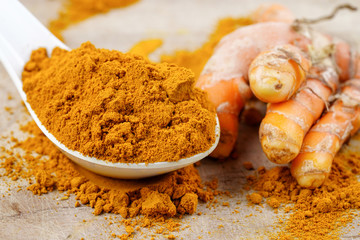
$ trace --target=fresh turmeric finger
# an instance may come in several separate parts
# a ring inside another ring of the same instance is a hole
[[[252,62],[249,69],[249,82],[251,90],[257,98],[265,102],[272,103],[285,101],[291,98],[305,80],[307,72],[308,72],[311,66],[311,62],[306,54],[296,47],[288,44],[283,46],[277,46],[274,48],[260,53]]]
[[[209,99],[215,104],[220,122],[221,132],[220,139],[220,143],[217,147],[217,149],[210,155],[217,158],[225,158],[229,156],[235,144],[238,132],[238,116],[245,103],[251,96],[247,75],[249,66],[252,61],[260,52],[278,45],[283,45],[294,42],[304,37],[293,30],[289,24],[278,22],[270,22],[268,23],[260,23],[241,28],[224,37],[216,47],[212,56],[209,60],[204,68],[202,73],[197,82],[196,86],[208,92]],[[225,118],[229,121],[235,122],[225,124]]]
[[[333,159],[344,142],[360,128],[360,79],[353,79],[348,81],[342,89],[340,96],[325,115],[314,125],[305,137],[300,153],[292,162],[291,167],[291,172],[301,186],[311,188],[315,188],[321,186],[329,175]]]
[[[358,56],[355,60],[354,69],[355,67],[354,73],[355,71],[354,75],[354,78],[360,79],[360,56]]]
[[[332,93],[337,89],[338,83],[338,75],[331,67],[318,74],[319,79],[312,78],[307,80],[303,88],[290,100],[278,103],[272,103],[268,105],[267,113],[261,123],[259,131],[260,142],[264,152],[270,161],[280,164],[288,163],[292,160],[299,154],[302,144],[305,135],[324,110],[326,102]]]
[[[356,66],[359,64],[359,55],[358,51],[347,42],[341,39],[335,38],[333,38],[329,36],[329,37],[334,44],[334,56],[333,54],[335,64],[336,64],[338,72],[339,72],[339,78],[341,82],[347,81],[347,80],[355,78],[360,78],[356,76],[358,71],[358,73],[360,73],[358,69],[360,66]]]
[[[250,97],[250,89],[245,82],[243,78],[234,78],[227,81],[223,81],[213,82],[211,76],[212,75],[202,75],[197,82],[197,86],[201,87],[207,91],[209,99],[217,108],[217,113],[221,129],[221,136],[217,147],[211,154],[212,157],[219,158],[223,158],[229,156],[236,142],[238,131],[238,114],[243,107],[246,99]],[[240,89],[242,90],[240,94]]]
[[[332,38],[328,36],[312,30],[313,29],[307,29],[311,32],[314,39],[308,46],[308,53],[311,57],[313,65],[308,76],[312,80],[306,83],[293,99],[279,103],[272,103],[268,105],[268,111],[260,127],[259,134],[262,147],[266,155],[271,161],[281,164],[287,163],[294,159],[300,151],[304,137],[310,128],[320,116],[331,94],[336,91],[338,84],[338,75],[335,69],[338,70],[332,58],[339,59],[347,59],[348,51],[340,51],[333,48],[334,43]],[[350,70],[344,68],[344,72]]]
[[[335,52],[334,57],[340,73],[339,72],[339,77],[341,81],[345,81],[351,78],[352,78],[352,62],[352,54],[351,48],[349,44],[343,41],[339,41],[339,42],[335,44]]]
[[[299,25],[293,24],[294,28],[299,34],[308,35],[312,36],[308,39],[312,41],[308,42],[305,41],[297,43],[297,46],[304,50],[309,49],[306,51],[311,57],[313,65],[315,65],[327,58],[330,54],[333,59],[333,64],[339,74],[339,78],[341,82],[343,82],[350,79],[355,78],[357,65],[358,52],[348,43],[341,39],[335,38],[329,35],[325,34],[319,32],[314,30],[307,25]]]

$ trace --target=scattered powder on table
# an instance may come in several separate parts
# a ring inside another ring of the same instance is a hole
[[[214,31],[210,35],[208,40],[198,48],[193,51],[185,50],[177,50],[172,54],[161,54],[161,62],[173,63],[179,66],[185,67],[192,70],[195,75],[195,79],[199,79],[198,78],[203,68],[212,54],[216,46],[221,39],[226,35],[230,33],[240,27],[248,25],[252,23],[251,19],[247,17],[233,18],[228,17],[223,19],[219,20]],[[153,52],[156,48],[161,46],[162,40],[160,39],[150,39],[141,41],[135,44],[130,51],[143,56],[148,57],[149,54]]]
[[[69,27],[69,26],[84,20],[97,14],[102,13],[106,13],[115,8],[121,8],[129,6],[135,4],[140,0],[64,0],[62,10],[59,11],[59,14],[57,19],[51,21],[49,25],[49,30],[57,37],[61,40],[63,40],[62,31]]]
[[[360,184],[357,179],[357,175],[360,174],[360,153],[343,149],[335,158],[329,178],[322,187],[312,190],[302,189],[291,176],[289,169],[285,167],[278,167],[268,170],[261,168],[257,170],[257,176],[252,176],[248,178],[250,184],[259,196],[255,195],[256,200],[264,198],[266,203],[277,211],[281,209],[290,215],[278,213],[279,224],[274,226],[278,232],[272,233],[269,237],[273,239],[338,239],[341,233],[341,229],[353,220],[356,215],[355,210],[360,208]],[[54,147],[48,141],[32,123],[25,130],[32,130],[35,136],[18,145],[30,151],[34,150],[39,153],[49,155],[50,159],[44,162],[38,161],[43,158],[28,155],[20,162],[13,156],[3,161],[2,166],[6,171],[7,175],[15,179],[37,175],[37,182],[28,189],[35,189],[34,193],[45,192],[55,189],[57,185],[61,189],[69,189],[78,196],[79,202],[82,195],[90,195],[82,199],[89,200],[88,204],[104,211],[109,209],[104,202],[112,203],[106,196],[104,201],[96,204],[91,186],[100,184],[95,179],[101,178],[106,184],[108,179],[97,176],[73,164]],[[235,19],[228,18],[219,22],[218,28],[211,36],[208,42],[195,51],[179,50],[173,55],[162,56],[162,60],[175,63],[193,69],[197,78],[207,60],[211,55],[213,48],[220,38],[240,26],[250,24],[250,20],[245,18]],[[185,172],[195,178],[190,182],[198,187],[196,191],[190,191],[177,199],[171,196],[166,192],[175,206],[177,213],[181,215],[184,207],[190,214],[196,205],[195,195],[201,200],[210,200],[215,193],[203,190],[199,176],[191,173],[198,173],[190,166]],[[159,42],[144,41],[136,45],[136,53],[146,55],[153,51]],[[175,211],[169,201],[165,200],[160,204],[144,204],[147,213],[154,213],[149,206],[154,205],[170,210],[162,212],[170,215]],[[134,211],[132,205],[136,209],[138,199],[130,198],[128,205],[125,198],[126,209],[122,211],[124,215]],[[136,190],[132,186],[137,180],[127,185],[132,187],[127,192],[127,196],[134,196],[129,193],[133,192],[140,193],[142,188],[147,189],[142,191],[147,197],[149,187],[141,187]],[[100,187],[94,194],[107,195],[107,191],[101,192],[105,189],[113,189],[108,187]],[[142,222],[143,226],[150,226],[151,222],[147,217]],[[181,173],[177,172],[164,176],[163,179],[177,176]],[[175,222],[169,220],[166,227],[177,226]],[[174,190],[183,188],[183,184],[175,184]],[[26,165],[33,166],[24,171],[20,170]],[[133,224],[134,220],[128,221],[124,220],[124,224]],[[76,187],[79,180],[83,182],[80,187]],[[360,141],[360,136],[358,135],[352,138]],[[161,190],[150,190],[162,193],[163,188],[159,187]],[[142,209],[134,212],[142,215]],[[67,183],[72,180],[74,185]],[[158,186],[162,185],[160,178]],[[115,212],[114,208],[109,212]],[[141,198],[140,202],[146,199]],[[179,207],[182,200],[182,207]],[[93,213],[101,212],[98,210]]]
[[[215,47],[222,38],[226,35],[240,27],[248,25],[252,23],[252,20],[248,17],[241,17],[239,18],[225,18],[220,20],[217,24],[215,29],[209,37],[209,38],[202,46],[197,49],[193,51],[185,50],[178,50],[173,54],[163,54],[161,57],[161,62],[173,63],[179,66],[185,67],[191,69],[195,74],[195,79],[198,79],[202,70],[213,52]]]
[[[146,39],[148,40],[143,40],[135,44],[129,51],[129,53],[140,55],[147,58],[149,54],[150,54],[160,47],[163,43],[164,42],[160,39]]]
[[[321,188],[313,190],[301,189],[291,175],[288,167],[279,167],[268,170],[261,168],[259,174],[257,181],[255,176],[249,178],[249,182],[257,191],[261,198],[266,198],[266,203],[271,207],[277,210],[279,207],[287,212],[292,210],[290,217],[287,221],[287,215],[283,215],[279,214],[279,224],[275,227],[280,230],[277,235],[272,234],[271,238],[276,239],[337,239],[341,233],[340,230],[352,221],[355,215],[351,209],[356,209],[360,208],[360,184],[357,179],[357,175],[360,174],[360,152],[353,152],[346,150],[342,150],[335,159],[330,176],[326,183]],[[217,28],[210,36],[207,42],[198,49],[194,51],[182,50],[178,50],[172,55],[162,55],[162,61],[174,63],[178,65],[190,68],[195,74],[196,79],[200,74],[203,67],[212,53],[214,47],[222,37],[239,27],[251,24],[251,20],[246,18],[227,18],[222,20],[218,23]],[[360,134],[352,138],[360,140]],[[328,202],[330,207],[326,207]]]
[[[114,162],[135,163],[149,163],[165,161],[176,161],[208,150],[215,141],[215,109],[207,99],[206,93],[194,87],[194,75],[190,70],[170,64],[164,63],[157,64],[149,62],[140,56],[102,49],[97,49],[88,41],[79,48],[70,51],[54,48],[50,59],[43,48],[33,51],[30,61],[25,65],[23,75],[23,88],[27,95],[28,101],[42,123],[58,140],[70,149],[78,151],[86,155],[100,159]]]
[[[262,195],[261,195],[257,193],[254,193],[247,195],[247,199],[251,202],[250,203],[256,204],[260,204],[261,203],[263,198]]]
[[[0,167],[5,170],[2,175],[14,179],[25,179],[29,181],[28,189],[38,196],[57,189],[67,196],[74,193],[77,201],[74,206],[78,207],[83,204],[94,208],[93,214],[98,215],[104,212],[118,214],[126,219],[122,221],[126,226],[131,224],[144,227],[159,226],[163,225],[163,233],[178,229],[179,223],[177,221],[182,215],[195,213],[198,204],[198,200],[205,201],[211,200],[217,192],[209,188],[207,190],[202,184],[197,170],[192,165],[188,167],[160,176],[139,180],[118,180],[97,175],[75,164],[58,150],[43,134],[33,121],[21,128],[22,131],[30,133],[32,136],[23,141],[12,140],[15,144],[12,150],[8,150],[0,158]],[[19,148],[25,150],[25,154],[15,154],[11,151]],[[34,152],[39,155],[34,158]],[[143,217],[134,219],[139,215]]]
[[[173,215],[175,206],[177,216],[187,213],[191,214],[195,212],[198,200],[205,202],[213,201],[214,195],[220,194],[217,190],[217,178],[210,182],[207,189],[203,187],[200,177],[196,169],[192,166],[165,175],[144,180],[131,181],[115,180],[96,175],[74,164],[65,156],[47,139],[33,122],[22,127],[22,131],[31,133],[32,137],[20,142],[14,138],[10,138],[15,144],[14,149],[21,148],[26,151],[25,155],[15,154],[12,150],[2,147],[2,153],[0,166],[3,170],[3,175],[15,181],[19,179],[27,179],[30,185],[28,189],[35,194],[44,194],[57,189],[67,194],[71,193],[76,195],[77,200],[74,206],[79,207],[82,202],[94,208],[94,215],[103,212],[118,213],[129,218],[120,221],[127,226],[139,225],[143,227],[154,227],[159,224],[164,226],[158,230],[163,233],[179,230],[179,223],[176,219],[163,217]],[[193,52],[185,50],[177,51],[174,56],[167,56],[168,59],[181,65],[186,65],[194,71],[197,77],[200,73],[201,69],[211,55],[213,49],[221,38],[238,27],[249,24],[250,20],[245,18],[236,19],[228,18],[219,22],[217,28],[205,44]],[[145,56],[155,50],[156,46],[160,46],[161,40],[140,41],[131,51]],[[150,194],[160,196],[157,203],[149,201],[145,202]],[[151,212],[154,216],[146,216],[139,220],[130,216]],[[115,237],[127,238],[133,236],[127,234],[120,236]],[[39,60],[45,57],[45,51],[39,55]],[[142,211],[143,202],[146,210]],[[169,211],[164,212],[164,205]],[[34,156],[33,152],[40,154]],[[167,201],[170,197],[171,203]]]
[[[286,214],[278,214],[279,224],[275,225],[278,232],[270,235],[271,239],[338,239],[342,233],[341,229],[351,222],[357,214],[355,210],[360,209],[360,183],[357,178],[360,171],[360,151],[354,147],[349,147],[345,146],[336,156],[332,165],[332,169],[329,177],[321,187],[312,190],[301,188],[296,181],[291,175],[290,170],[286,167],[276,167],[269,170],[262,168],[257,172],[258,177],[253,176],[248,178],[250,185],[258,192],[248,195],[248,199],[253,202],[253,194],[257,194],[267,199],[267,203],[270,207],[283,209]],[[356,141],[360,141],[360,133],[351,140]]]
[[[246,162],[243,162],[243,167],[247,170],[253,170],[254,168],[252,163],[248,161],[244,161]]]

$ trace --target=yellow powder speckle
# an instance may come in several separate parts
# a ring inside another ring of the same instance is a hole
[[[260,204],[262,202],[262,198],[263,198],[260,194],[256,193],[251,193],[253,194],[247,195],[248,200],[252,203],[255,204]]]
[[[102,1],[94,0],[65,0],[63,5],[63,9],[59,13],[58,18],[50,22],[49,27],[50,31],[57,37],[61,40],[63,39],[61,32],[71,25],[77,23],[97,14],[102,13],[106,13],[112,9],[117,8],[126,7],[135,3],[139,0],[100,0]]]

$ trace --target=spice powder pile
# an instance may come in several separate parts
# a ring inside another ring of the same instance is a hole
[[[360,216],[358,212],[360,208],[360,184],[359,180],[360,168],[360,151],[356,150],[356,143],[355,148],[345,146],[335,158],[329,178],[322,187],[311,190],[301,188],[292,176],[288,167],[277,167],[267,170],[262,167],[257,170],[255,175],[248,176],[248,180],[249,186],[244,186],[248,191],[251,187],[256,192],[246,195],[250,205],[258,205],[264,202],[273,209],[277,214],[278,222],[273,224],[274,231],[266,234],[271,239],[339,239],[349,225],[355,218]],[[213,52],[214,47],[223,36],[240,27],[248,25],[252,23],[249,18],[226,18],[219,21],[216,29],[205,44],[195,51],[179,50],[172,55],[163,55],[161,58],[162,61],[174,63],[180,66],[187,67],[194,71],[196,77],[199,76],[203,67]],[[360,133],[351,139],[355,141],[360,141]],[[247,170],[252,170],[252,167],[244,166]],[[144,51],[145,55],[149,51]],[[138,45],[137,49],[141,49]]]
[[[143,180],[130,181],[109,179],[92,173],[74,164],[53,145],[43,134],[33,121],[20,128],[23,132],[32,134],[26,140],[20,141],[12,137],[9,141],[16,144],[10,149],[1,148],[0,165],[3,174],[2,180],[10,179],[14,181],[25,178],[29,183],[27,189],[38,196],[56,190],[63,192],[67,196],[75,193],[77,201],[75,207],[85,204],[95,209],[92,213],[96,215],[106,212],[120,214],[127,219],[121,222],[131,229],[135,224],[144,227],[155,227],[164,225],[164,229],[160,229],[159,233],[166,234],[179,230],[179,223],[176,222],[178,218],[166,218],[173,216],[181,216],[186,213],[191,214],[196,212],[198,201],[210,202],[219,192],[210,187],[204,188],[198,171],[192,166],[165,175]],[[210,56],[218,41],[225,35],[240,26],[249,24],[249,19],[245,18],[233,19],[227,18],[220,21],[216,29],[207,42],[197,50],[193,52],[184,50],[176,53],[171,60],[182,65],[187,64],[198,76],[202,67]],[[33,75],[43,67],[48,60],[45,51],[42,49],[34,52],[32,59],[28,64],[28,76]],[[147,55],[161,44],[161,40],[140,41],[134,48],[134,53]],[[123,239],[131,238],[137,231],[128,231],[128,233],[116,237]],[[67,52],[58,49],[52,54],[54,55]],[[25,154],[17,154],[17,149],[25,150]],[[137,220],[133,217],[140,215],[144,216]],[[10,185],[16,187],[16,181]],[[188,61],[194,58],[198,61]]]
[[[75,208],[83,204],[94,208],[93,214],[98,215],[105,212],[119,214],[124,218],[128,218],[132,221],[122,221],[125,225],[130,224],[145,227],[160,226],[164,225],[165,233],[177,230],[180,224],[170,217],[180,217],[185,214],[192,214],[196,212],[198,200],[205,201],[211,200],[217,192],[210,189],[204,189],[198,172],[193,165],[161,176],[139,180],[122,180],[109,178],[97,175],[75,164],[57,149],[36,125],[34,121],[30,122],[20,128],[23,132],[32,134],[26,140],[20,141],[15,138],[11,138],[11,142],[15,143],[12,148],[6,150],[2,147],[3,154],[0,155],[0,165],[3,175],[15,181],[19,179],[26,179],[29,183],[28,190],[37,195],[41,195],[56,190],[63,191],[66,197],[73,193],[76,197]],[[132,230],[130,234],[126,234],[120,238],[125,239],[137,232]],[[23,154],[16,153],[18,148],[24,150]],[[135,216],[143,216],[135,221]],[[34,152],[39,155],[34,156]]]
[[[76,150],[86,155],[113,162],[134,163],[151,163],[165,161],[175,161],[208,150],[215,141],[215,111],[204,92],[194,87],[194,75],[190,70],[167,63],[155,64],[150,62],[139,56],[102,49],[96,49],[90,42],[82,44],[80,48],[68,51],[57,48],[53,50],[51,57],[47,56],[46,50],[42,48],[34,51],[29,62],[25,65],[23,75],[23,88],[27,95],[28,101],[42,123],[59,141],[72,150]]]
[[[342,228],[347,226],[358,214],[357,210],[360,209],[360,183],[357,176],[360,172],[360,153],[355,144],[349,146],[345,146],[335,157],[329,177],[321,187],[314,189],[309,189],[303,188],[297,184],[296,180],[292,177],[288,167],[277,167],[267,170],[262,167],[257,170],[257,176],[252,175],[248,177],[248,182],[256,192],[248,195],[248,200],[253,204],[260,204],[264,201],[272,208],[276,211],[280,209],[284,210],[285,214],[278,214],[278,224],[274,224],[275,233],[268,234],[271,239],[339,239],[342,233]],[[360,133],[353,138],[354,142],[360,140]]]
[[[198,173],[192,166],[161,177],[154,178],[147,184],[137,181],[127,181],[113,180],[95,175],[75,165],[50,144],[33,122],[22,129],[31,132],[35,136],[15,145],[29,151],[19,162],[18,156],[4,157],[1,167],[6,170],[5,174],[15,180],[20,177],[30,179],[36,175],[36,182],[28,188],[35,194],[40,194],[57,189],[76,194],[79,202],[94,207],[94,214],[105,212],[119,213],[125,217],[131,217],[142,214],[160,219],[164,216],[171,216],[175,214],[194,213],[198,199],[206,201],[214,197],[211,191],[204,191]],[[261,168],[257,170],[256,175],[248,177],[249,185],[257,192],[248,195],[249,202],[253,204],[261,204],[265,202],[277,212],[280,208],[286,212],[278,215],[279,223],[273,227],[275,231],[268,236],[273,239],[338,239],[341,233],[340,229],[353,220],[358,215],[355,210],[360,208],[360,188],[357,176],[360,172],[360,152],[343,150],[335,158],[329,178],[322,187],[314,190],[302,189],[292,177],[288,168],[284,167],[278,167],[268,170]],[[203,46],[193,52],[185,51],[178,51],[172,56],[163,56],[162,61],[172,62],[191,68],[197,77],[219,39],[224,35],[243,25],[251,24],[250,20],[245,18],[235,19],[228,18],[219,22],[218,27]],[[154,44],[150,44],[151,49],[144,47],[147,42],[141,42],[137,48],[136,53],[145,55],[154,50]],[[30,155],[33,150],[42,155],[50,155],[48,160]],[[43,59],[46,54],[42,53],[33,59]],[[141,223],[145,226],[151,222],[147,218]],[[35,61],[38,69],[44,61]],[[120,198],[122,201],[113,201]]]
[[[259,168],[254,175],[247,176],[249,185],[244,187],[249,191],[251,187],[255,192],[246,195],[250,205],[256,205],[265,203],[278,214],[277,217],[278,221],[273,224],[274,231],[265,233],[269,239],[281,239],[285,240],[290,239],[339,239],[349,225],[356,217],[360,216],[357,211],[360,209],[360,183],[357,178],[360,173],[360,151],[346,146],[337,155],[332,166],[332,170],[329,178],[321,188],[311,190],[301,188],[292,176],[288,167],[277,167],[267,170],[263,167]],[[200,75],[202,69],[207,60],[211,56],[214,47],[223,36],[239,27],[245,26],[251,24],[251,20],[247,18],[225,18],[218,22],[217,28],[211,35],[208,41],[202,46],[194,51],[178,50],[174,55],[163,55],[161,60],[174,63],[180,66],[188,67],[194,71],[196,78]],[[144,55],[149,54],[145,43],[141,44],[144,46]],[[248,170],[253,170],[246,161],[244,168]],[[360,140],[360,134],[352,138],[355,142]],[[141,49],[139,45],[136,49]]]

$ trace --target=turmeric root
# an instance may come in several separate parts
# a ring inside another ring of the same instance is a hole
[[[306,78],[306,75],[310,68],[311,62],[308,56],[305,56],[303,51],[296,47],[291,45],[286,45],[282,46],[277,46],[274,48],[259,54],[252,62],[249,69],[249,81],[251,90],[257,98],[265,102],[273,103],[285,101],[294,95]]]
[[[267,113],[260,126],[259,133],[261,144],[265,154],[270,161],[281,164],[287,163],[294,159],[299,153],[304,138],[307,132],[310,128],[320,116],[330,95],[336,91],[338,83],[338,74],[335,73],[335,68],[339,72],[341,80],[344,82],[346,77],[355,77],[357,73],[357,61],[352,55],[357,56],[356,52],[350,50],[349,44],[339,40],[336,44],[331,43],[332,39],[319,33],[315,33],[318,38],[322,38],[323,45],[319,46],[309,45],[309,48],[313,48],[310,53],[315,64],[310,73],[309,78],[315,77],[319,80],[311,79],[303,88],[294,98],[283,102],[269,104]],[[332,45],[335,45],[334,50],[330,51]],[[313,85],[315,80],[317,84]],[[344,50],[341,46],[345,46]],[[330,60],[334,57],[334,61]]]
[[[339,77],[341,81],[345,81],[351,78],[353,74],[354,68],[353,64],[354,64],[353,55],[354,51],[351,51],[351,48],[349,44],[343,41],[339,41],[335,46],[335,53],[334,57],[335,57],[336,64],[340,73],[339,72]]]
[[[291,168],[291,172],[301,186],[311,188],[315,188],[321,186],[328,176],[331,169],[332,160],[344,142],[360,128],[360,79],[352,79],[347,82],[343,88],[339,98],[331,107],[329,111],[314,125],[305,137],[304,142],[299,155],[292,161]]]
[[[307,80],[305,86],[290,100],[278,103],[273,103],[268,105],[267,113],[261,123],[259,131],[260,141],[264,152],[268,159],[275,163],[282,164],[290,162],[298,155],[305,135],[313,124],[319,118],[325,107],[325,103],[333,92],[337,89],[338,83],[338,75],[331,67],[317,74],[319,79],[313,78]]]
[[[360,79],[360,56],[359,56],[355,59],[354,63],[355,61],[354,66],[356,67],[354,67],[355,69],[354,78]]]
[[[236,142],[238,131],[238,115],[243,107],[246,100],[251,96],[250,89],[246,84],[243,78],[239,77],[219,82],[213,80],[212,75],[201,75],[197,81],[196,85],[207,92],[210,101],[216,105],[219,122],[221,129],[220,140],[215,150],[211,154],[212,157],[221,159],[229,156]]]
[[[299,153],[304,137],[312,125],[320,116],[331,94],[336,91],[338,83],[338,75],[340,75],[341,81],[345,81],[348,77],[352,78],[355,74],[356,64],[354,57],[358,54],[350,49],[350,45],[343,41],[335,39],[327,35],[315,31],[306,25],[299,25],[295,27],[299,33],[306,35],[311,35],[310,41],[305,48],[303,45],[302,49],[308,48],[307,54],[311,57],[311,61],[314,66],[308,77],[312,83],[306,83],[293,99],[278,103],[273,103],[269,104],[267,113],[261,124],[259,133],[261,144],[266,156],[273,162],[281,164],[287,163],[294,159]],[[270,67],[263,68],[259,68],[258,72],[254,74],[254,81],[267,75],[268,70],[274,68],[270,63]],[[264,89],[259,88],[258,85],[251,86],[254,92]],[[251,77],[249,82],[252,83]],[[316,80],[317,84],[313,85]],[[260,96],[259,93],[254,95]],[[288,68],[285,72],[289,72]],[[261,93],[267,91],[259,91]],[[301,62],[297,61],[298,65]]]
[[[200,88],[208,92],[209,99],[215,104],[220,123],[221,131],[220,141],[217,147],[210,156],[217,158],[225,158],[229,156],[236,142],[238,131],[238,116],[245,103],[252,95],[248,82],[249,65],[253,62],[250,72],[250,79],[257,79],[261,68],[269,67],[270,52],[279,50],[281,46],[294,45],[285,48],[292,49],[284,53],[291,53],[278,69],[285,72],[279,76],[292,80],[289,88],[285,80],[283,89],[287,89],[287,93],[279,94],[275,98],[273,93],[269,94],[270,98],[264,99],[269,102],[276,102],[289,99],[294,94],[304,81],[306,73],[310,66],[309,58],[324,73],[328,72],[319,62],[330,55],[335,56],[335,61],[343,64],[338,64],[341,77],[352,76],[353,64],[351,51],[342,51],[340,44],[335,46],[335,55],[329,53],[334,53],[332,40],[329,36],[313,31],[306,25],[296,22],[289,24],[289,18],[282,18],[281,10],[286,8],[269,6],[258,9],[253,16],[254,21],[261,22],[237,30],[224,37],[216,47],[212,56],[208,61],[196,84]],[[268,143],[276,136],[278,128],[269,129],[269,123],[279,121],[298,132],[297,140],[293,143],[289,140],[288,148],[291,148],[289,156],[283,158],[273,153],[265,154],[276,162],[287,162],[297,154],[304,136],[310,127],[317,119],[325,105],[324,100],[336,89],[328,86],[332,80],[328,80],[325,90],[319,90],[320,83],[314,78],[311,84],[304,86],[311,90],[306,90],[297,97],[298,101],[294,99],[289,100],[305,112],[304,116],[297,117],[295,113],[290,111],[288,118],[280,113],[287,103],[276,105],[271,104],[268,112],[270,117],[265,118],[263,126],[264,130],[261,134],[264,149],[282,149],[277,153],[285,156],[282,142],[288,141],[287,129],[281,129],[285,134],[281,141],[273,141],[276,146],[272,148]],[[262,96],[265,91],[260,87],[251,88],[257,96]],[[315,99],[316,107],[307,101],[305,95],[314,95],[309,99]],[[309,54],[310,58],[304,57],[296,47]],[[324,78],[334,78],[333,74]],[[304,121],[304,123],[294,121],[294,119]],[[281,22],[262,22],[267,20]],[[280,123],[275,126],[284,127]],[[324,42],[327,47],[323,49]],[[270,75],[276,75],[273,71]],[[316,88],[314,94],[312,88]],[[282,108],[278,112],[277,108]],[[284,56],[279,54],[280,58]],[[258,63],[266,63],[261,65]]]
[[[267,49],[280,45],[290,44],[305,37],[295,32],[288,23],[276,22],[266,22],[255,24],[241,28],[226,36],[221,40],[215,49],[214,53],[205,66],[201,75],[196,84],[196,86],[208,92],[209,99],[215,104],[220,123],[221,130],[220,141],[217,147],[210,156],[217,158],[225,158],[230,155],[236,141],[238,132],[238,116],[245,103],[251,96],[251,92],[248,83],[247,75],[249,66],[253,59],[261,52]]]

